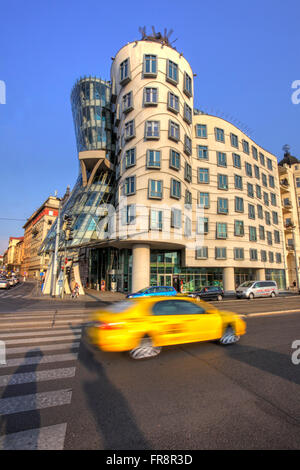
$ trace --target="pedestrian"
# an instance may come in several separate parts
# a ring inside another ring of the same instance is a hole
[[[73,299],[78,297],[79,295],[79,284],[76,282],[71,294],[71,298],[73,298]]]
[[[296,286],[296,281],[294,279],[293,284],[294,289]]]

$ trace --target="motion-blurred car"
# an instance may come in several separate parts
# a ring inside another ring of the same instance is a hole
[[[207,300],[216,300],[220,301],[223,299],[224,295],[224,290],[217,286],[205,286],[199,291],[191,293],[189,296],[194,298],[197,300],[202,300],[200,299]]]
[[[126,296],[128,298],[136,298],[143,297],[148,296],[146,297],[153,296],[172,296],[177,295],[177,291],[174,287],[166,286],[151,286],[153,287],[148,287],[141,290],[135,293],[131,293]]]
[[[216,340],[225,345],[236,343],[246,331],[246,324],[240,316],[232,312],[218,310],[210,304],[185,297],[178,296],[173,298],[159,297],[155,298],[151,297],[123,301],[112,305],[94,314],[86,329],[87,340],[104,351],[128,351],[132,359],[141,359],[155,356],[160,353],[163,346],[196,342]]]
[[[8,280],[6,279],[0,279],[0,289],[10,289],[10,284]]]

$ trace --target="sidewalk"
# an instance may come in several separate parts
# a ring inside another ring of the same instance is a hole
[[[64,294],[64,298],[62,300],[60,296],[53,297],[47,293],[46,295],[42,294],[41,289],[34,286],[31,294],[30,298],[34,299],[45,300],[51,300],[55,302],[64,302],[69,301],[67,302],[73,301],[74,303],[83,302],[114,302],[122,300],[126,298],[126,294],[118,292],[115,293],[107,291],[103,292],[92,289],[85,289],[85,295],[81,295],[76,299],[71,299],[70,294]]]

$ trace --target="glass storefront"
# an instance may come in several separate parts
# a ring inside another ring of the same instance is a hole
[[[286,287],[286,282],[285,271],[282,269],[267,269],[265,270],[266,276],[266,280],[272,280],[276,281],[277,285],[279,289],[285,289]]]
[[[243,282],[257,279],[257,274],[256,276],[257,271],[256,269],[246,268],[235,268],[234,270],[235,282],[235,286],[236,288],[243,283]]]

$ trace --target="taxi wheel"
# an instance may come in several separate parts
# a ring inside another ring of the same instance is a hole
[[[151,358],[157,356],[161,351],[161,347],[154,347],[152,341],[150,337],[147,336],[143,338],[142,339],[139,345],[135,348],[129,351],[129,356],[133,359],[137,360],[140,359]]]
[[[240,336],[235,335],[234,329],[230,326],[228,326],[225,331],[223,335],[220,340],[220,343],[223,345],[233,344],[239,341],[240,337]]]

